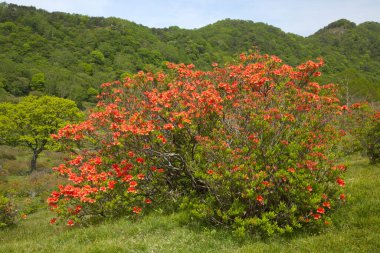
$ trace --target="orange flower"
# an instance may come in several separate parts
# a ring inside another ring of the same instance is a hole
[[[207,174],[212,175],[214,174],[214,171],[212,170],[207,170]]]
[[[293,168],[288,168],[288,172],[293,173],[295,173],[295,169]]]
[[[137,214],[139,214],[142,210],[142,208],[140,207],[135,206],[134,208],[133,206],[133,212]]]
[[[317,210],[317,213],[324,214],[325,213],[325,209],[323,207],[319,207]]]
[[[166,124],[162,127],[166,130],[171,130],[175,127],[170,123],[168,124]]]
[[[263,203],[264,199],[260,194],[259,196],[257,196],[256,200],[260,202],[261,203]]]
[[[127,192],[132,193],[137,193],[137,190],[133,187],[129,187],[127,190]]]

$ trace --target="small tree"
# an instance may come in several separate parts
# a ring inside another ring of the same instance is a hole
[[[57,131],[56,130],[72,121],[77,121],[80,117],[81,114],[73,101],[61,98],[46,96],[39,97],[33,96],[29,96],[22,99],[20,103],[16,104],[6,103],[0,103],[0,142],[4,144],[15,146],[25,146],[32,150],[33,154],[30,164],[30,172],[34,171],[36,167],[37,158],[42,151],[45,150],[51,140],[50,135]]]

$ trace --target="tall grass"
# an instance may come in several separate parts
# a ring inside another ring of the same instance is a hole
[[[333,215],[333,224],[317,232],[304,231],[288,237],[280,237],[264,240],[257,238],[251,238],[240,240],[227,231],[210,227],[184,224],[182,213],[164,214],[157,211],[136,221],[122,219],[107,222],[85,228],[70,228],[48,225],[50,214],[46,211],[40,211],[31,215],[17,225],[0,231],[0,252],[158,252],[379,252],[380,248],[380,166],[370,166],[366,160],[359,157],[355,157],[348,161],[351,165],[347,175],[347,182],[348,202]]]

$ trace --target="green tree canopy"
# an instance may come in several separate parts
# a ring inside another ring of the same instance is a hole
[[[74,101],[66,99],[49,96],[43,96],[39,97],[33,96],[29,96],[22,99],[18,104],[4,103],[0,103],[0,142],[6,144],[14,146],[24,146],[29,148],[33,153],[30,167],[31,171],[36,170],[36,162],[39,154],[51,143],[51,139],[50,135],[56,132],[56,130],[71,122],[77,121],[81,118],[81,114]]]

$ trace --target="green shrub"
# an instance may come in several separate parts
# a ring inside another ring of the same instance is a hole
[[[378,163],[380,162],[380,117],[380,113],[377,113],[375,117],[376,122],[372,128],[368,131],[367,137],[368,141],[367,154],[371,163],[373,164]]]
[[[380,112],[376,112],[374,108],[367,103],[356,103],[351,105],[348,109],[348,113],[344,121],[340,122],[340,123],[346,130],[348,134],[345,138],[344,145],[344,150],[348,154],[355,152],[361,152],[363,156],[367,156],[371,164],[379,163],[380,159]]]
[[[12,224],[15,222],[16,211],[14,206],[10,200],[10,199],[6,197],[2,194],[0,194],[0,228],[11,225]]]

